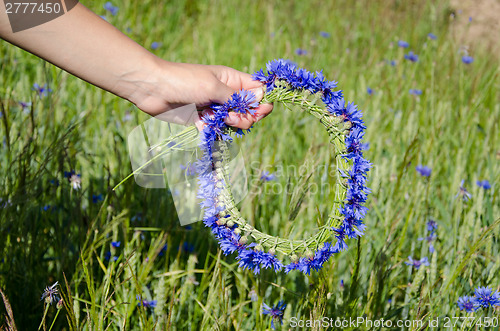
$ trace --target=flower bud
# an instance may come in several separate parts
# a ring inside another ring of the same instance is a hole
[[[235,228],[237,229],[234,229],[234,233],[238,235],[242,234],[241,233],[241,230],[239,228]]]
[[[298,262],[299,258],[296,254],[294,254],[290,256],[292,263],[296,263]]]
[[[243,245],[247,243],[248,243],[249,239],[247,236],[243,236],[239,239],[239,243]]]
[[[270,248],[268,252],[269,254],[274,255],[276,254],[276,250],[274,248]]]
[[[62,309],[63,305],[63,299],[60,299],[57,304],[56,307],[58,310]]]
[[[255,246],[254,250],[257,251],[263,251],[263,247],[260,243],[256,246]]]
[[[314,253],[310,250],[309,249],[305,252],[305,256],[310,259],[312,259],[314,257]]]
[[[226,223],[227,226],[231,228],[235,225],[234,221],[230,220]]]

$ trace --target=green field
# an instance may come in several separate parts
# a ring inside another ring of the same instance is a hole
[[[120,8],[116,16],[106,12],[103,0],[83,3],[149,50],[153,41],[161,44],[152,52],[169,61],[208,64],[221,64],[252,73],[264,67],[269,60],[286,58],[311,71],[322,70],[328,79],[338,81],[338,88],[363,111],[369,148],[364,155],[374,164],[367,179],[372,192],[367,202],[366,233],[360,240],[348,240],[349,249],[332,257],[320,272],[287,274],[264,270],[258,275],[239,268],[234,255],[224,256],[209,229],[201,221],[186,228],[179,225],[171,193],[168,189],[144,189],[130,179],[113,191],[114,187],[132,172],[126,138],[136,126],[150,118],[128,102],[88,84],[6,42],[0,42],[0,288],[10,303],[0,302],[0,329],[12,315],[18,330],[50,329],[55,330],[271,330],[271,317],[262,313],[263,303],[274,307],[281,299],[287,304],[282,325],[275,321],[276,330],[301,329],[295,321],[391,320],[393,330],[444,329],[447,320],[457,330],[498,330],[499,307],[468,313],[458,309],[457,299],[472,294],[477,286],[500,289],[500,180],[500,98],[499,57],[483,46],[467,47],[452,37],[452,26],[468,20],[468,14],[438,1],[240,1],[154,1],[112,3]],[[301,186],[301,175],[291,170],[313,161],[326,165],[329,159],[328,137],[318,121],[276,104],[272,113],[241,140],[251,188],[250,193],[239,205],[243,215],[255,226],[272,235],[308,236],[331,204],[330,195],[306,194],[296,219],[289,220],[295,202],[292,188]],[[45,288],[57,282],[65,304],[60,310],[40,300]],[[73,170],[81,176],[81,189],[73,189],[64,174]],[[427,257],[430,265],[417,268],[405,264],[410,256],[416,259]],[[34,83],[50,87],[53,91],[41,97],[32,88]],[[428,241],[427,221],[437,221],[436,236]],[[277,176],[269,182],[258,181],[263,169]],[[429,177],[421,176],[416,168],[419,164],[433,169]],[[345,326],[345,330],[381,329],[363,324]],[[419,57],[415,63],[404,58],[411,50]],[[492,187],[486,190],[476,183],[487,179]],[[316,324],[312,330],[340,329]],[[465,54],[475,59],[468,65],[461,60]],[[139,304],[138,296],[151,303],[156,307]],[[461,193],[461,185],[472,196],[468,200]],[[400,40],[410,43],[408,48],[397,46]],[[496,327],[487,327],[486,321],[496,321]],[[397,321],[406,321],[407,326],[396,327]],[[310,178],[320,185],[321,175]],[[471,317],[458,321],[452,317]],[[422,91],[418,96],[409,89]]]

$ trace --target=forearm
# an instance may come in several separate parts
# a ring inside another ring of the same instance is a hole
[[[140,99],[141,87],[157,69],[158,58],[136,43],[110,24],[95,14],[80,3],[67,13],[53,20],[30,29],[14,33],[10,28],[7,15],[2,4],[0,6],[0,37],[44,59],[86,81],[131,101],[134,97]]]

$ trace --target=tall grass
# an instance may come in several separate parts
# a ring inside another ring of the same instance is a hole
[[[119,13],[106,19],[148,48],[154,40],[163,44],[154,53],[171,61],[226,65],[252,73],[273,58],[287,58],[310,70],[323,70],[327,78],[337,80],[347,99],[360,105],[367,125],[368,157],[375,165],[369,176],[370,195],[366,234],[361,240],[348,242],[349,248],[312,275],[274,273],[265,270],[258,276],[238,268],[233,256],[222,256],[210,232],[200,222],[187,229],[179,225],[170,191],[139,188],[132,180],[112,192],[112,188],[131,172],[126,143],[127,134],[147,117],[128,103],[83,82],[29,54],[3,43],[0,49],[0,137],[4,143],[0,152],[0,286],[6,297],[0,314],[13,318],[19,330],[31,330],[39,327],[46,305],[40,299],[44,288],[59,280],[64,305],[54,324],[53,330],[219,329],[256,330],[270,328],[270,318],[262,313],[262,304],[275,305],[281,298],[287,303],[283,329],[288,329],[293,317],[304,320],[366,317],[373,320],[423,320],[425,329],[429,320],[455,316],[497,316],[499,311],[479,311],[471,315],[459,311],[456,302],[459,296],[470,295],[476,286],[499,287],[499,245],[500,107],[498,58],[480,49],[468,49],[475,61],[469,66],[461,62],[460,46],[449,35],[450,26],[468,18],[467,13],[451,15],[452,10],[446,3],[393,1],[291,1],[243,2],[186,0],[171,2],[118,2]],[[328,145],[319,123],[278,106],[242,140],[250,180],[258,179],[262,170],[275,171],[276,180],[257,185],[265,194],[252,191],[240,206],[245,218],[272,235],[284,235],[293,228],[300,237],[314,230],[319,213],[329,210],[328,196],[307,196],[295,221],[288,221],[294,189],[301,180],[290,170],[312,160],[320,165],[329,163]],[[426,222],[432,218],[438,225],[434,253],[430,253],[428,242],[417,238],[427,236]],[[73,191],[63,171],[81,173],[82,189]],[[33,83],[48,84],[54,91],[42,99],[31,89]],[[417,269],[403,264],[409,257],[429,259],[430,266]],[[58,311],[51,305],[42,324],[48,330]],[[414,168],[420,164],[432,167],[431,177],[421,177]],[[461,182],[473,197],[467,202],[457,195]],[[104,16],[103,0],[85,4]],[[403,58],[410,49],[420,56],[415,64]],[[486,191],[475,184],[477,180],[488,179],[493,187]],[[410,43],[408,50],[397,46],[400,39]],[[306,56],[295,55],[296,48],[308,50]],[[422,96],[411,95],[408,89],[421,89]],[[25,111],[17,102],[32,102]],[[101,193],[104,201],[92,201]],[[432,31],[438,40],[426,37]],[[313,180],[320,185],[320,173]],[[156,308],[147,306],[156,299]],[[110,245],[120,240],[120,248]]]

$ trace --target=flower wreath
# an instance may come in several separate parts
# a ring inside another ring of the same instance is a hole
[[[303,240],[292,240],[276,237],[260,232],[244,220],[235,204],[232,196],[227,167],[228,161],[228,145],[232,140],[229,127],[223,122],[230,111],[254,114],[258,104],[253,93],[245,90],[235,93],[226,103],[212,105],[213,116],[205,115],[202,119],[206,125],[201,133],[200,147],[203,153],[201,157],[196,163],[199,184],[198,197],[202,199],[201,206],[204,211],[204,224],[209,227],[217,239],[224,254],[238,253],[239,267],[249,269],[258,274],[262,268],[271,268],[278,272],[284,268],[286,273],[296,269],[308,275],[312,269],[318,271],[333,254],[347,249],[346,238],[358,238],[364,234],[365,226],[362,221],[368,210],[364,205],[370,191],[366,186],[366,175],[372,164],[362,157],[364,126],[361,113],[353,103],[346,103],[341,91],[333,91],[337,83],[325,79],[321,71],[314,74],[286,60],[280,59],[267,63],[267,75],[262,69],[252,75],[253,79],[265,84],[266,92],[261,103],[280,102],[286,106],[295,105],[302,106],[306,112],[316,117],[325,128],[329,135],[336,154],[335,158],[338,171],[332,210],[327,221],[313,237]],[[320,107],[310,100],[315,97],[322,100],[324,107]],[[291,261],[287,264],[278,257],[278,253]],[[235,135],[241,136],[244,131],[238,130]],[[327,241],[333,236],[334,241]]]

